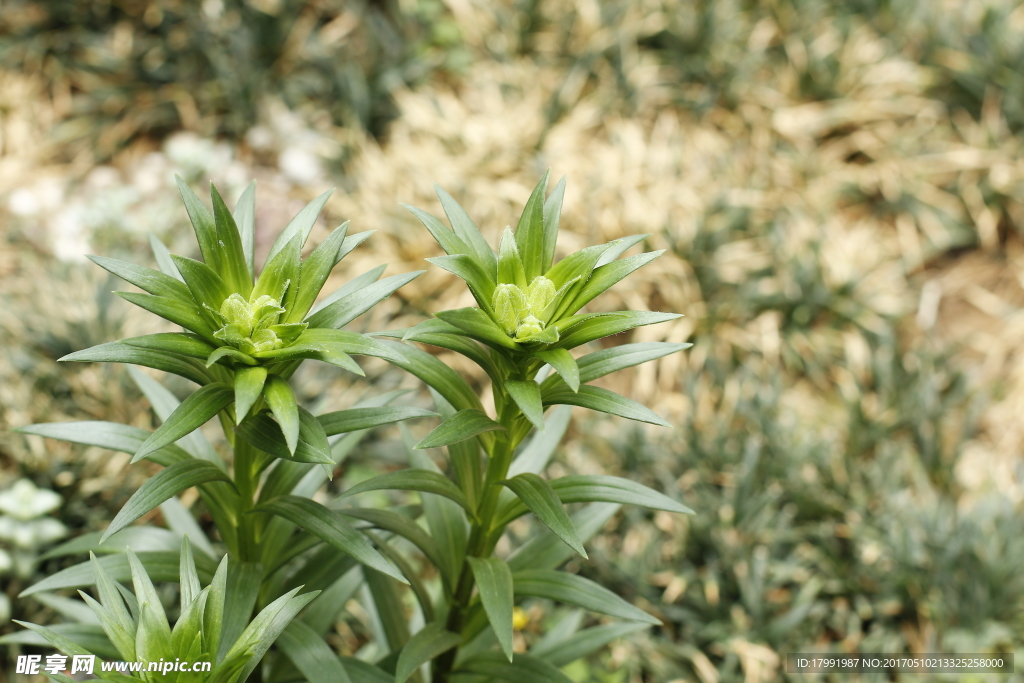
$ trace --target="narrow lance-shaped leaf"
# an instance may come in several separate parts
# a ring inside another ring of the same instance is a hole
[[[127,262],[107,257],[88,255],[89,259],[109,272],[153,295],[174,298],[189,297],[189,290],[179,279],[161,272]]]
[[[475,251],[454,232],[429,213],[410,205],[402,204],[403,208],[409,211],[423,224],[446,253],[450,255],[465,255],[476,259]]]
[[[175,464],[162,470],[144,483],[122,508],[108,527],[101,540],[105,540],[118,531],[127,526],[169,498],[193,486],[214,481],[232,482],[227,474],[215,465],[205,460],[191,460]]]
[[[261,394],[267,377],[267,369],[261,365],[252,367],[243,367],[236,369],[234,380],[234,393],[236,424],[240,424]]]
[[[672,426],[645,406],[604,388],[587,385],[581,386],[578,392],[574,392],[564,385],[556,385],[552,388],[541,391],[544,405],[564,404],[569,405],[574,405],[634,420],[666,427]]]
[[[404,683],[419,667],[445,652],[459,645],[461,639],[459,635],[445,630],[443,624],[432,622],[426,625],[409,640],[402,649],[396,666],[395,683]]]
[[[369,541],[338,514],[311,500],[290,495],[280,497],[262,504],[255,508],[255,512],[267,512],[276,514],[305,529],[322,540],[350,555],[356,560],[403,583],[407,583],[402,574],[381,556],[372,546]]]
[[[299,413],[295,397],[287,381],[276,375],[270,375],[266,380],[263,390],[263,394],[271,411],[280,426],[290,453],[294,455],[299,437]]]
[[[346,497],[373,490],[407,490],[431,493],[449,498],[467,510],[471,511],[468,502],[460,489],[449,479],[441,473],[423,469],[410,468],[379,475],[347,489],[340,497]]]
[[[513,491],[536,516],[543,523],[577,553],[586,558],[587,554],[572,522],[557,495],[548,483],[537,474],[523,473],[501,483]]]
[[[159,333],[124,339],[120,342],[139,348],[166,352],[199,359],[205,359],[216,350],[212,345],[205,341],[197,335],[188,333]]]
[[[200,427],[232,402],[234,393],[232,387],[218,382],[202,387],[184,400],[181,404],[168,418],[142,445],[131,462],[135,462],[185,436]]]
[[[255,247],[255,194],[256,184],[253,180],[243,192],[236,205],[233,216],[239,231],[245,261],[248,268],[250,280],[255,276],[255,263],[254,259]]]
[[[213,382],[213,376],[200,362],[171,353],[141,348],[122,342],[110,342],[69,354],[58,360],[64,362],[113,362],[145,366],[178,375],[201,385]]]
[[[505,389],[527,419],[539,430],[544,430],[544,408],[542,404],[539,384],[532,380],[525,381],[505,381]]]
[[[563,202],[567,178],[563,176],[545,201],[543,213],[544,234],[543,245],[543,273],[551,268],[553,262],[562,206]]]
[[[571,349],[594,340],[621,333],[636,327],[667,322],[683,316],[679,314],[641,311],[617,311],[619,312],[589,314],[574,316],[561,320],[556,324],[560,337],[557,345],[561,348]]]
[[[489,681],[499,680],[514,683],[572,683],[572,679],[549,663],[525,654],[516,655],[514,661],[506,661],[501,653],[485,652],[471,656],[458,666],[456,673],[460,673],[485,677]]]
[[[321,636],[300,620],[293,620],[280,635],[277,642],[279,647],[308,681],[339,683],[351,683],[351,680],[337,655]]]
[[[580,387],[580,373],[576,361],[568,351],[562,348],[551,348],[553,349],[541,350],[536,351],[532,354],[553,367],[572,391],[577,392]]]
[[[523,262],[526,275],[527,282],[544,273],[544,249],[545,245],[544,222],[544,205],[546,188],[550,170],[544,172],[544,174],[534,189],[523,211],[515,232],[516,243]]]
[[[582,630],[547,648],[534,648],[530,654],[541,658],[555,666],[564,666],[596,651],[613,641],[641,630],[649,628],[648,624],[644,622],[627,622],[606,624]]]
[[[492,347],[501,349],[518,350],[519,346],[480,308],[471,307],[438,312],[436,316],[441,320],[460,329],[467,335]]]
[[[494,296],[495,283],[489,276],[482,266],[469,256],[461,255],[426,258],[427,261],[454,274],[466,282],[480,307],[490,314],[492,310],[491,302]]]
[[[334,460],[331,455],[330,445],[320,423],[303,408],[298,408],[299,429],[295,452],[290,451],[281,430],[279,423],[272,419],[269,413],[262,411],[245,419],[236,429],[236,434],[252,446],[275,457],[300,463],[320,464],[334,466]]]
[[[233,291],[240,293],[244,298],[248,298],[252,290],[253,281],[239,229],[233,216],[215,186],[211,182],[211,197],[217,238],[222,255],[220,272],[225,281]]]
[[[212,340],[214,329],[207,318],[207,314],[200,309],[192,299],[164,297],[132,292],[114,292],[121,298],[169,321]]]
[[[596,268],[589,279],[566,310],[570,314],[574,313],[585,305],[631,273],[650,262],[662,254],[665,250],[659,250],[618,260]]]
[[[642,343],[626,344],[595,352],[582,357],[577,361],[581,382],[589,382],[613,372],[663,357],[690,347],[690,343],[646,342]]]
[[[267,258],[268,264],[287,245],[297,238],[299,249],[303,246],[326,202],[334,191],[328,190],[310,202],[294,217],[280,234],[274,244]]]
[[[436,417],[437,413],[420,408],[410,407],[379,406],[377,407],[353,408],[324,414],[317,417],[328,436],[344,433],[352,432],[410,419],[426,417]]]
[[[457,412],[445,420],[414,447],[420,449],[433,448],[445,446],[465,440],[486,432],[504,430],[503,426],[493,420],[481,411],[474,409],[466,409]]]
[[[209,266],[215,270],[220,270],[220,254],[214,218],[211,212],[180,177],[175,174],[175,179],[194,229],[204,261]]]
[[[164,243],[152,233],[149,233],[149,241],[160,271],[184,284],[184,282],[173,263],[170,257],[170,252]]]
[[[515,285],[521,289],[525,289],[529,283],[520,253],[517,246],[515,236],[511,230],[506,228],[502,234],[499,245],[499,250],[497,260],[498,283]]]
[[[355,291],[320,309],[308,318],[308,322],[311,328],[341,328],[380,302],[387,298],[398,289],[417,277],[425,271],[415,271],[413,272],[392,276]]]
[[[561,571],[537,569],[518,571],[513,574],[515,595],[545,598],[574,605],[610,616],[658,625],[661,621],[627,602],[611,591],[590,580],[578,575]]]
[[[152,433],[139,428],[112,422],[92,421],[48,423],[27,426],[15,429],[16,432],[34,435],[134,454]],[[171,444],[150,455],[149,459],[160,464],[167,465],[192,459],[191,455],[178,446]]]
[[[472,250],[475,257],[493,279],[496,268],[496,260],[494,254],[478,228],[462,207],[444,190],[435,184],[435,189],[444,210],[455,232]]]
[[[328,277],[337,262],[337,258],[345,239],[349,225],[347,221],[330,234],[302,264],[300,270],[298,291],[294,300],[283,321],[287,323],[294,323],[302,321],[311,308]]]
[[[469,557],[468,560],[476,582],[482,605],[505,655],[511,662],[513,658],[512,642],[513,632],[513,581],[512,574],[507,564],[499,558],[483,558]]]

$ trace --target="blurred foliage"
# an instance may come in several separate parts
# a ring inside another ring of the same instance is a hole
[[[44,74],[62,122],[56,133],[59,142],[90,141],[102,160],[139,135],[162,136],[185,127],[209,136],[241,136],[254,124],[265,97],[277,97],[295,109],[311,104],[334,123],[380,134],[396,112],[389,96],[394,89],[416,83],[438,68],[457,68],[459,34],[439,0],[394,1],[208,0],[204,2],[119,0],[11,0],[0,9],[0,67]]]

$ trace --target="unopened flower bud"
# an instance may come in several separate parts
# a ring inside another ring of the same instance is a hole
[[[528,300],[529,314],[538,318],[542,318],[545,310],[554,298],[556,293],[556,289],[554,283],[549,279],[543,276],[536,276],[528,287],[526,295]]]
[[[522,339],[526,339],[542,332],[544,328],[544,323],[533,315],[528,315],[523,320],[516,331],[515,337],[517,340]]]
[[[526,297],[520,288],[513,284],[499,284],[495,289],[492,304],[497,324],[510,336],[515,334],[520,321],[527,311],[527,302]]]

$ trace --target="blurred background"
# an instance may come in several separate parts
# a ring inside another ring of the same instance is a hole
[[[623,474],[678,497],[698,513],[685,518],[627,507],[608,523],[588,561],[574,568],[661,617],[665,626],[626,637],[601,654],[567,667],[574,680],[605,683],[827,680],[784,673],[786,652],[994,652],[1024,654],[1024,247],[1024,5],[1006,0],[507,0],[202,0],[5,0],[0,6],[0,449],[0,490],[25,477],[64,501],[52,514],[71,535],[103,528],[148,473],[125,456],[6,432],[33,422],[104,419],[151,427],[150,411],[121,366],[59,366],[54,359],[87,346],[157,329],[155,321],[109,293],[118,287],[82,256],[96,252],[149,264],[148,233],[155,233],[179,253],[192,254],[195,242],[171,177],[178,172],[201,193],[212,178],[231,203],[252,178],[257,179],[257,227],[263,249],[305,200],[336,186],[312,242],[342,221],[378,232],[336,270],[339,283],[384,262],[388,275],[422,267],[439,249],[398,201],[441,213],[431,185],[436,181],[461,201],[492,241],[517,215],[543,169],[568,178],[560,251],[641,232],[665,255],[615,288],[599,306],[684,312],[684,319],[624,334],[620,341],[692,341],[694,348],[610,380],[608,385],[654,408],[678,427],[661,431],[580,413],[549,471]],[[463,287],[430,266],[428,272],[354,325],[365,330],[410,326],[436,310],[469,303]],[[319,369],[297,377],[307,404],[330,410],[411,380],[367,362],[369,384]],[[386,430],[353,455],[344,477],[357,477],[397,457]],[[356,614],[339,625],[335,646],[350,655],[365,633]],[[556,616],[536,606],[517,638],[532,643]],[[44,605],[15,601],[14,617],[52,619]],[[12,598],[26,581],[9,568],[0,583]],[[1024,680],[1016,676],[933,676],[933,680]],[[37,579],[62,566],[53,559],[35,569]]]

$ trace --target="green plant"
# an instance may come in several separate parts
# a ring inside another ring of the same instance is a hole
[[[579,313],[581,308],[660,252],[618,258],[644,234],[583,250],[553,263],[564,182],[545,200],[546,174],[527,204],[516,230],[506,230],[496,254],[451,196],[438,190],[452,229],[422,211],[411,209],[449,254],[431,261],[465,279],[480,307],[446,311],[414,328],[368,336],[338,329],[417,276],[417,272],[377,281],[383,267],[356,279],[312,309],[327,275],[340,259],[366,237],[338,228],[303,261],[299,253],[327,196],[321,196],[298,214],[277,239],[258,278],[253,276],[253,190],[250,185],[232,214],[214,188],[212,212],[179,182],[204,261],[171,255],[154,239],[160,272],[97,256],[94,262],[148,292],[120,296],[186,329],[108,343],[69,355],[64,360],[130,362],[177,374],[201,386],[180,404],[160,383],[135,369],[131,374],[163,423],[152,432],[113,423],[89,422],[33,425],[23,432],[125,451],[165,466],[132,496],[105,531],[75,539],[49,552],[49,558],[92,552],[106,556],[61,571],[24,591],[50,606],[74,612],[47,591],[90,584],[106,571],[174,582],[191,551],[176,551],[183,536],[202,549],[199,572],[221,554],[174,496],[195,485],[230,558],[224,609],[238,626],[256,611],[291,603],[300,587],[322,591],[294,621],[257,637],[240,678],[253,670],[279,634],[278,649],[260,668],[260,680],[423,680],[421,667],[432,661],[432,682],[443,683],[453,676],[568,681],[558,667],[656,619],[599,585],[572,573],[556,571],[574,552],[586,558],[585,544],[623,503],[685,514],[690,508],[637,482],[608,476],[576,475],[549,481],[540,476],[564,433],[572,405],[663,426],[667,423],[644,406],[590,383],[610,373],[681,350],[687,344],[643,343],[600,349],[576,359],[569,350],[644,325],[670,320],[678,315],[637,311]],[[443,422],[406,452],[412,467],[376,476],[349,487],[328,506],[311,499],[367,429],[436,413],[419,408],[390,406],[394,392],[346,410],[314,416],[299,405],[287,381],[301,361],[311,358],[361,373],[349,354],[376,355],[427,382]],[[514,602],[538,598],[554,600],[630,622],[580,630],[577,617],[526,653],[512,655]],[[366,586],[364,605],[380,625],[377,648],[363,654],[374,663],[337,656],[323,638],[341,609],[362,583]],[[490,378],[496,414],[490,418],[476,392],[460,374],[430,354],[398,339],[453,349],[479,364]],[[509,524],[530,511],[548,528],[504,559],[494,553]],[[421,504],[387,509],[347,505],[360,493],[384,490],[417,491]],[[213,661],[213,680],[233,680],[232,650],[198,645]],[[233,456],[227,464],[198,429],[216,416]],[[118,633],[100,616],[103,633],[70,630],[128,658]],[[199,591],[185,583],[179,624],[194,621]],[[131,524],[158,505],[172,531]],[[423,452],[446,446],[451,479]],[[414,598],[424,625],[413,630],[405,601]],[[15,633],[4,641],[38,645],[39,640]],[[570,517],[565,505],[591,503]],[[159,656],[192,652],[165,646]]]
[[[108,258],[92,257],[97,264],[142,289],[144,293],[119,293],[123,298],[184,328],[183,332],[158,333],[108,343],[67,355],[63,360],[133,363],[178,375],[200,386],[181,402],[151,376],[131,368],[132,376],[163,424],[152,432],[126,425],[97,421],[38,424],[20,431],[129,453],[165,467],[140,487],[102,534],[85,535],[53,550],[48,558],[92,552],[108,555],[99,562],[120,566],[125,548],[136,547],[139,560],[155,580],[174,581],[178,555],[173,541],[153,528],[129,526],[158,505],[177,536],[187,535],[213,558],[220,553],[174,496],[195,485],[228,554],[232,559],[230,580],[240,588],[227,594],[230,611],[247,617],[303,582],[311,589],[327,588],[359,560],[404,582],[402,575],[355,527],[310,499],[368,428],[435,413],[417,408],[388,406],[401,391],[368,399],[352,408],[315,417],[299,406],[287,381],[304,359],[316,359],[362,375],[349,353],[390,357],[391,351],[381,341],[339,329],[419,274],[415,272],[379,280],[383,266],[359,276],[322,300],[315,311],[313,306],[332,268],[371,233],[347,236],[347,224],[338,228],[303,261],[300,251],[330,193],[317,197],[289,223],[271,248],[264,270],[254,277],[254,185],[249,185],[232,214],[214,187],[211,211],[179,180],[179,186],[196,233],[203,261],[170,254],[159,240],[151,240],[160,271]],[[88,563],[64,569],[23,591],[22,596],[91,584],[93,574]],[[329,547],[310,550],[326,540],[306,532],[295,538],[296,525],[287,519],[310,509],[329,519],[322,530]],[[225,459],[198,428],[217,416],[231,455]],[[325,569],[327,573],[309,581],[292,581]],[[252,512],[258,504],[278,516]]]
[[[611,391],[588,384],[606,374],[684,349],[686,344],[657,343],[631,344],[599,350],[575,360],[569,350],[639,326],[678,318],[676,314],[629,311],[579,314],[581,308],[621,279],[658,256],[660,251],[617,259],[647,236],[638,235],[582,250],[553,263],[565,180],[546,198],[547,173],[531,194],[515,230],[506,229],[495,254],[465,211],[440,187],[437,192],[452,228],[423,211],[408,206],[448,255],[428,260],[464,279],[479,307],[450,310],[401,333],[402,340],[426,343],[460,353],[479,365],[490,379],[496,414],[491,418],[464,379],[428,354],[410,347],[396,347],[397,364],[422,378],[435,393],[444,421],[415,446],[419,449],[446,447],[457,488],[438,487],[427,457],[413,456],[414,469],[382,476],[355,488],[405,488],[444,494],[458,505],[445,504],[458,532],[440,533],[441,521],[430,520],[445,586],[443,609],[406,643],[398,659],[396,680],[400,683],[427,660],[433,660],[434,682],[447,681],[454,672],[512,679],[529,674],[544,680],[568,680],[551,664],[531,654],[512,656],[513,599],[533,597],[553,599],[620,618],[658,622],[600,586],[571,573],[554,571],[573,551],[586,559],[585,539],[563,507],[571,503],[624,503],[681,513],[691,512],[687,507],[634,481],[604,476],[573,475],[549,482],[540,476],[554,445],[541,456],[529,449],[514,460],[516,449],[533,429],[556,444],[559,437],[543,414],[550,405],[574,405],[653,424],[668,425],[649,409]],[[509,523],[530,510],[555,536],[535,539],[508,561],[494,555]],[[470,642],[489,626],[502,653],[482,651]],[[556,374],[540,375],[546,365]],[[600,518],[599,507],[589,513]]]
[[[91,560],[99,601],[79,590],[84,603],[59,598],[56,606],[65,614],[81,614],[90,609],[116,650],[112,653],[101,645],[100,652],[94,652],[53,630],[30,623],[19,622],[66,655],[120,657],[123,663],[142,662],[147,667],[129,677],[124,672],[133,670],[123,666],[107,673],[102,666],[94,671],[101,680],[172,681],[227,683],[246,679],[269,647],[289,623],[320,591],[298,594],[302,587],[295,587],[268,605],[250,622],[249,615],[225,611],[232,593],[242,587],[228,582],[229,559],[225,555],[205,587],[187,539],[182,542],[180,557],[180,615],[172,629],[158,592],[143,565],[131,550],[127,549],[127,568],[134,590],[134,594],[119,584],[93,554]],[[53,680],[66,682],[74,679],[58,673],[50,675]],[[211,665],[205,672],[191,669],[205,664]],[[160,665],[154,670],[149,670],[150,663]]]

